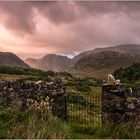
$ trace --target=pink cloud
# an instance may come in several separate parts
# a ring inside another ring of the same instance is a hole
[[[140,2],[71,2],[73,1],[65,2],[31,2],[0,2],[0,17],[1,15],[0,24],[0,46],[1,51],[10,51],[14,52],[18,54],[23,58],[28,57],[39,57],[49,53],[65,54],[70,56],[75,55],[75,52],[80,52],[93,49],[97,47],[102,47],[119,44],[131,43],[135,44],[140,44],[140,30],[139,26],[140,22]]]

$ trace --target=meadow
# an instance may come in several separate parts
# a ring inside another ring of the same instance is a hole
[[[67,90],[68,98],[67,96],[68,103],[67,105],[68,117],[65,121],[56,117],[52,115],[50,111],[48,111],[44,108],[39,109],[32,107],[32,106],[25,110],[21,110],[15,107],[0,107],[0,138],[18,138],[23,139],[27,138],[31,139],[33,138],[42,139],[46,138],[53,139],[64,139],[68,138],[77,139],[82,139],[107,138],[140,138],[140,134],[138,128],[137,130],[133,124],[127,124],[123,123],[119,124],[102,124],[101,111],[101,87],[103,83],[103,79],[96,78],[90,77],[75,77],[70,74],[66,72],[56,73],[51,71],[45,72],[38,70],[30,70],[14,68],[10,68],[6,71],[7,67],[2,67],[0,70],[0,80],[17,80],[36,81],[40,80],[51,81],[55,77],[60,77],[65,85],[67,85]]]

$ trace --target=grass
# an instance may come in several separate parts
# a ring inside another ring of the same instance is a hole
[[[26,79],[33,79],[34,77],[34,79],[38,77],[34,76],[26,75],[18,75],[4,74],[0,74],[0,80],[8,80],[6,81],[13,80]]]
[[[76,139],[94,139],[96,138],[101,139],[105,138],[110,139],[133,139],[140,138],[139,130],[136,130],[136,129],[135,125],[122,123],[123,124],[108,124],[100,125],[96,123],[89,125],[84,125],[75,121],[72,120],[65,122],[51,115],[52,114],[48,111],[43,109],[42,110],[38,110],[32,107],[26,110],[22,111],[15,108],[8,108],[0,107],[0,138],[3,139],[48,139],[46,138],[53,139],[63,139],[67,138]],[[73,113],[75,116],[74,112]]]
[[[71,138],[74,139],[96,139],[94,138],[102,139],[106,138],[107,139],[136,139],[140,138],[139,130],[137,129],[136,128],[135,124],[126,123],[116,124],[101,124],[101,118],[98,114],[100,110],[100,106],[100,102],[93,102],[96,103],[96,104],[98,108],[97,108],[96,112],[94,112],[96,108],[92,108],[92,110],[89,115],[88,113],[89,113],[86,108],[87,107],[82,107],[81,109],[80,105],[76,104],[72,104],[69,105],[69,110],[68,110],[71,116],[71,117],[69,120],[68,125],[70,128],[72,133]],[[91,118],[90,123],[88,123],[88,119]],[[95,98],[99,96],[95,95]],[[70,105],[71,105],[73,106],[71,108]]]
[[[139,130],[136,130],[136,128],[134,124],[122,123],[120,124],[112,124],[104,125],[99,129],[96,131],[96,137],[99,138],[106,138],[117,139],[115,138],[120,139],[139,139],[140,137]]]
[[[36,110],[35,110],[32,108],[29,109],[24,111],[21,111],[13,109],[3,108],[1,106],[0,111],[0,138],[3,139],[47,139],[45,138],[54,139],[61,139],[68,138],[69,136],[69,129],[65,122],[62,121],[55,117],[51,115],[51,113],[45,110],[40,110],[42,111]]]
[[[104,79],[104,77],[105,79],[108,73],[112,73],[114,71],[112,70],[104,69],[102,70],[86,70],[88,71],[84,70],[86,71],[82,70],[83,71],[79,70],[71,70],[70,73],[75,77],[94,77],[99,78],[99,77]]]
[[[73,139],[97,139],[95,138],[100,139],[139,139],[140,137],[139,130],[136,130],[135,126],[131,124],[124,124],[126,123],[118,124],[105,124],[101,126],[96,125],[92,126],[82,126],[79,124],[74,123],[70,123],[68,124],[71,129],[72,134],[71,137]]]
[[[95,126],[91,127],[93,126],[84,126],[78,123],[74,122],[69,122],[68,125],[70,127],[71,131],[71,135],[70,135],[72,139],[93,139],[95,136],[94,135],[96,131],[96,127]]]
[[[51,115],[51,113],[45,110],[40,111],[33,108],[28,109],[23,111],[21,111],[15,108],[14,109],[10,108],[4,108],[0,107],[0,138],[3,139],[26,139],[24,138],[31,139],[63,139],[67,138],[76,139],[94,139],[96,138],[101,139],[105,138],[110,139],[121,139],[125,139],[130,138],[128,139],[140,138],[139,130],[136,130],[135,126],[128,124],[114,124],[102,125],[97,122],[101,119],[98,115],[99,111],[99,109],[96,114],[91,114],[94,112],[93,108],[89,115],[86,110],[84,110],[81,106],[82,105],[74,105],[73,110],[71,110],[72,119],[69,121],[65,122]],[[25,79],[36,78],[26,75],[18,75],[0,74],[0,79],[6,80]],[[87,95],[96,99],[100,97],[101,89],[99,86],[91,86],[91,93]],[[77,92],[73,86],[69,86],[68,89],[72,92],[73,89],[74,94],[78,94],[84,96],[82,97],[87,97],[87,96],[86,92]],[[89,125],[85,125],[92,116],[92,121],[93,123]],[[82,115],[83,111],[85,111],[87,119],[84,118],[85,116]],[[100,102],[95,102],[94,100],[95,105],[99,105],[100,107]],[[72,81],[72,82],[76,82],[79,80],[77,79],[72,79],[76,81]],[[79,121],[77,121],[80,116],[82,119]],[[78,113],[76,113],[75,109],[78,109]],[[96,81],[92,81],[96,85]],[[78,81],[82,82],[81,79]],[[139,81],[136,83],[139,84]]]

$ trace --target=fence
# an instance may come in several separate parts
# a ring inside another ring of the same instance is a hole
[[[68,120],[71,122],[77,123],[84,126],[99,125],[101,124],[102,117],[101,114],[101,96],[96,96],[98,97],[92,96],[83,96],[74,94],[70,94],[69,96],[68,94],[67,101],[67,108],[68,116]]]
[[[137,123],[140,121],[140,88],[126,88],[125,85],[121,84],[119,85],[103,85],[102,88],[102,96],[101,94],[97,96],[83,96],[76,94],[72,94],[68,95],[67,102],[67,113],[69,121],[81,124],[81,125],[86,126],[100,125],[103,123],[122,123],[122,122],[126,123],[130,123],[137,124],[138,127],[140,127],[140,124]]]
[[[33,104],[37,102],[40,105],[45,104],[41,101],[46,101],[46,98],[51,108],[52,114],[60,118],[65,119],[67,118],[70,121],[84,125],[88,126],[95,125],[100,125],[104,122],[124,122],[140,120],[140,88],[133,88],[130,90],[126,89],[124,85],[103,85],[102,90],[102,95],[93,95],[89,96],[77,94],[71,94],[67,95],[65,86],[58,79],[53,82],[42,82],[38,84],[31,82],[16,81],[14,82],[0,81],[0,106],[14,106],[14,105],[18,106],[22,109],[26,108]]]
[[[66,89],[62,82],[60,81],[55,80],[54,82],[41,82],[37,84],[33,82],[17,81],[0,81],[0,106],[10,107],[15,106],[22,109],[25,109],[34,104],[37,103],[37,106],[40,107],[45,104],[50,104],[46,106],[48,106],[49,110],[51,109],[52,114],[59,117],[60,118],[65,119],[84,125],[97,125],[101,123],[101,96],[93,97],[95,96],[82,96],[78,94],[71,94],[67,95],[65,89]]]

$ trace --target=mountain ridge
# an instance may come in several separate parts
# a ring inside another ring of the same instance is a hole
[[[25,60],[25,64],[26,63],[32,67],[35,68],[40,68],[42,70],[48,70],[59,71],[57,72],[61,71],[65,71],[68,70],[68,69],[71,64],[71,59],[66,56],[64,56],[53,54],[48,54],[39,59],[34,59],[30,58]]]
[[[102,52],[109,52],[107,51],[117,52],[121,54],[126,54],[128,55],[128,59],[130,54],[133,55],[140,55],[140,45],[134,44],[125,44],[123,45],[118,45],[109,47],[101,48],[96,48],[92,50],[83,52],[77,55],[73,58],[71,59],[66,56],[63,56],[54,54],[50,54],[46,55],[43,57],[39,59],[26,59],[25,62],[32,67],[37,68],[39,68],[43,70],[66,71],[68,71],[76,68],[76,70],[79,63],[79,60],[81,64],[82,59],[89,56],[91,60],[96,58],[92,57],[90,55],[95,55]],[[101,57],[98,55],[96,59],[97,61],[98,63],[98,57]],[[85,64],[85,67],[80,70],[87,68]],[[61,63],[58,61],[62,61]],[[120,59],[123,59],[123,55],[122,58]],[[91,66],[93,67],[92,63]],[[117,60],[118,62],[118,57]],[[108,61],[110,61],[109,59]],[[86,63],[88,63],[87,61]],[[64,67],[63,65],[64,63]],[[122,66],[121,64],[120,66]],[[133,56],[130,56],[131,57]],[[115,63],[115,60],[114,61]]]
[[[123,53],[127,53],[130,54],[128,53],[133,54],[131,53],[136,54],[140,54],[140,45],[136,44],[125,44],[121,45],[117,45],[109,47],[100,48],[96,48],[92,50],[86,51],[79,54],[74,57],[73,60],[75,63],[79,61],[78,60],[82,59],[81,58],[91,54],[92,53],[93,54],[94,53],[103,52],[101,51],[106,51],[110,50],[119,52]],[[134,48],[136,49],[132,49],[132,46],[136,47]]]
[[[0,66],[5,66],[20,67],[28,68],[31,66],[28,65],[16,55],[14,53],[8,52],[0,52]]]
[[[0,52],[0,65],[23,67],[29,67],[29,66],[33,68],[44,70],[44,71],[51,70],[58,72],[63,71],[68,71],[70,72],[74,70],[79,71],[96,71],[104,69],[108,70],[117,68],[121,67],[125,67],[131,65],[131,64],[136,62],[140,62],[140,45],[130,44],[126,44],[122,45],[117,45],[112,47],[100,48],[96,48],[92,50],[80,53],[80,54],[71,59],[66,56],[59,55],[55,54],[48,54],[39,59],[31,58],[26,59],[24,62],[16,55],[10,52]]]
[[[140,61],[140,55],[124,53],[122,53],[115,51],[109,50],[107,51],[103,51],[93,54],[88,55],[82,58],[75,64],[75,68],[81,70],[81,69],[83,70],[87,69],[94,70],[99,70],[109,68],[107,69],[112,69],[112,70],[119,67],[125,67],[130,65],[134,63],[139,63]]]

